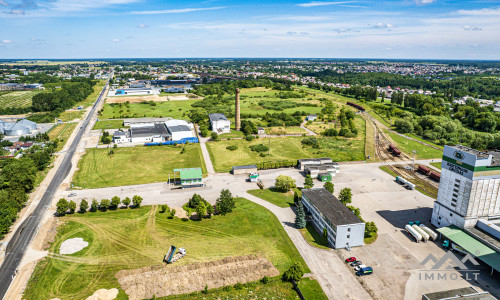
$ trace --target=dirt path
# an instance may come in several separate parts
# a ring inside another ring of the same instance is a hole
[[[305,120],[301,123],[300,127],[305,130],[307,131],[307,135],[309,135],[313,136],[317,135],[316,133],[306,127],[305,128],[305,124],[308,122]]]
[[[206,146],[206,143],[207,139],[200,138],[200,146],[204,160],[207,170],[208,174],[211,175],[215,174],[215,172],[208,150]]]

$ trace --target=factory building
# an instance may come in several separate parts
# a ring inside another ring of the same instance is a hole
[[[210,124],[211,122],[212,131],[218,133],[230,132],[230,122],[224,114],[220,113],[211,113],[213,114],[209,114]]]
[[[6,136],[20,136],[32,134],[36,133],[37,129],[37,124],[33,122],[26,119],[22,119],[16,122],[8,122],[0,120],[0,133]]]
[[[162,143],[170,141],[181,143],[185,140],[190,140],[194,137],[193,130],[193,125],[182,120],[177,120],[171,119],[160,121],[152,118],[149,123],[142,120],[135,122],[132,120],[126,120],[130,127],[126,132],[120,131],[113,132],[113,143],[135,143],[139,144],[150,143]]]
[[[351,210],[344,205],[332,194],[324,188],[314,188],[312,189],[306,189],[302,190],[302,202],[308,218],[312,223],[317,231],[322,235],[325,228],[327,232],[327,238],[329,245],[336,249],[345,248],[350,249],[351,247],[364,246],[364,239],[365,223],[358,218]]]

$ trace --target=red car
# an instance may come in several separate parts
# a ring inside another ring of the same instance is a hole
[[[345,262],[347,263],[356,261],[356,258],[354,257],[350,257],[346,259]]]

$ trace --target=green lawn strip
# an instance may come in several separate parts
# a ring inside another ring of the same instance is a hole
[[[375,133],[376,131],[373,124],[372,124],[371,120],[367,119],[364,119],[365,123],[365,128],[366,132],[365,137],[365,156],[367,161],[369,162],[373,162],[377,160],[375,153]]]
[[[341,137],[316,137],[320,139],[320,148],[316,149],[301,143],[303,137],[288,137],[262,138],[256,139],[250,142],[242,140],[224,140],[217,142],[208,142],[206,145],[216,172],[228,172],[234,166],[254,164],[261,162],[321,157],[330,157],[334,161],[362,161],[365,159],[364,150],[365,145],[364,126],[361,127],[362,120],[355,119],[358,125],[359,132],[357,137],[348,139]],[[262,144],[270,147],[270,155],[261,156],[258,152],[252,151],[248,146]],[[228,146],[237,146],[239,149],[231,151],[227,149]]]
[[[283,208],[290,207],[294,205],[294,192],[290,191],[286,193],[282,193],[277,191],[273,188],[268,189],[263,189],[265,190],[258,189],[246,191],[250,194],[260,198],[278,206]]]
[[[431,162],[430,164],[435,167],[439,169],[440,170],[441,170],[441,166],[442,162]]]
[[[318,248],[325,249],[332,249],[328,246],[328,242],[324,239],[322,235],[316,231],[313,225],[309,222],[308,222],[305,228],[299,229],[299,230],[306,241],[311,245]]]
[[[442,150],[443,148],[444,150],[444,147],[433,143],[418,136],[413,134],[404,134],[406,135],[417,140],[421,141],[425,143],[436,147]]]
[[[60,114],[58,118],[59,119],[63,122],[73,121],[73,120],[77,119],[81,119],[85,112],[86,111],[82,109],[80,110],[65,111]]]
[[[71,238],[80,237],[89,242],[89,246],[78,252],[60,259],[51,255],[39,262],[29,282],[23,298],[30,299],[84,299],[100,288],[120,288],[119,299],[126,299],[114,275],[119,271],[157,265],[162,265],[162,259],[170,244],[186,248],[188,255],[176,262],[176,266],[200,262],[216,261],[224,258],[252,254],[267,258],[282,273],[294,263],[299,262],[304,268],[304,272],[310,272],[305,263],[279,221],[271,212],[261,206],[242,198],[236,198],[236,209],[225,216],[218,215],[202,221],[183,221],[177,218],[171,219],[158,211],[151,212],[152,206],[145,206],[138,209],[121,209],[113,211],[68,215],[60,219],[65,223],[59,227],[57,236],[49,248],[49,253],[59,253],[59,248],[62,242]]]
[[[103,112],[100,118],[105,119],[118,119],[131,118],[154,117],[170,117],[178,119],[188,119],[187,114],[192,108],[191,104],[199,100],[180,100],[174,101],[155,102],[155,106],[144,103],[130,103],[128,109],[124,102],[121,106],[118,104],[110,104],[106,103],[103,108]]]
[[[298,282],[298,286],[303,295],[305,299],[310,300],[327,300],[328,298],[322,289],[317,280],[310,278],[303,278]]]
[[[378,235],[376,232],[375,234],[367,238],[364,238],[364,243],[367,244],[371,244],[376,241],[377,237],[378,239]]]
[[[112,129],[129,128],[123,126],[123,120],[105,120],[101,121],[97,121],[94,126],[93,129],[93,130],[104,129]]]
[[[102,91],[106,83],[106,80],[99,80],[93,87],[93,93],[90,94],[87,98],[80,102],[75,105],[76,106],[82,106],[80,105],[86,106],[90,106],[94,104],[97,99],[99,95]]]
[[[240,138],[244,137],[244,135],[242,131],[238,131],[231,129],[231,131],[232,132],[228,133],[219,134],[219,138],[221,139],[234,138]]]
[[[380,166],[379,168],[383,171],[393,176],[393,177],[397,177],[398,175],[387,166]]]
[[[170,174],[173,179],[173,169],[201,167],[204,174],[207,173],[205,164],[202,159],[201,149],[199,144],[185,144],[185,152],[181,154],[182,145],[172,146],[154,146],[146,147],[142,146],[132,147],[122,147],[114,149],[114,154],[108,155],[109,149],[88,149],[86,154],[83,156],[78,165],[79,169],[75,175],[73,180],[73,184],[78,187],[87,188],[98,188],[114,186],[141,184],[167,181]]]
[[[51,130],[48,134],[49,135],[49,139],[52,140],[59,139],[58,146],[55,151],[60,151],[64,146],[72,133],[77,126],[77,124],[75,123],[65,123],[63,124],[59,124],[55,126]]]
[[[414,157],[412,151],[415,150],[417,151],[416,158],[419,159],[423,159],[442,158],[442,150],[435,149],[425,145],[418,142],[404,137],[392,132],[388,132],[391,139],[396,143],[400,150],[406,152],[410,157]]]

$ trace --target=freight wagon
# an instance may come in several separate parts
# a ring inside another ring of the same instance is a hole
[[[390,153],[391,153],[395,156],[398,156],[398,158],[401,154],[400,150],[393,145],[391,144],[388,149]]]
[[[430,175],[431,178],[439,182],[440,180],[440,174],[439,174],[435,172],[431,172]]]
[[[347,105],[357,108],[359,110],[364,112],[365,111],[364,107],[361,106],[355,103],[349,102],[347,102]]]
[[[430,169],[424,166],[420,165],[419,164],[417,171],[425,175],[430,175],[428,174],[432,171]]]

